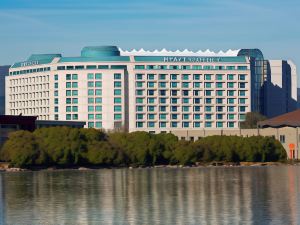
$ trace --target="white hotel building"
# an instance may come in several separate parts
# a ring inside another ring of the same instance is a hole
[[[177,51],[173,52],[164,50],[151,52],[142,50],[129,52],[120,50],[114,46],[102,46],[98,47],[84,47],[79,57],[64,57],[60,54],[36,54],[29,57],[27,61],[16,63],[12,65],[6,78],[6,115],[35,115],[42,120],[57,120],[86,121],[86,126],[107,130],[124,129],[130,132],[139,130],[153,132],[164,132],[184,130],[217,129],[235,129],[239,127],[239,123],[244,120],[247,112],[254,111],[264,112],[265,104],[262,88],[267,79],[266,69],[268,65],[261,52],[257,49],[245,49],[233,51],[214,53],[209,51],[203,52]],[[292,86],[290,95],[294,98],[294,88]]]

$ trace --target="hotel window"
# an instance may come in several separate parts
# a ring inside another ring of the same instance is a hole
[[[148,96],[153,96],[155,94],[155,90],[148,90]]]
[[[208,90],[205,91],[205,96],[212,96],[212,91]]]
[[[235,116],[234,114],[228,114],[227,117],[228,120],[233,120]]]
[[[58,107],[55,107],[55,108],[54,112],[58,112]]]
[[[136,111],[138,112],[142,112],[144,109],[144,107],[142,106],[136,106]]]
[[[177,80],[177,76],[179,75],[175,74],[171,74],[171,80]]]
[[[227,95],[230,96],[234,96],[235,92],[234,90],[229,90],[228,92],[227,90]]]
[[[94,112],[94,106],[88,106],[88,112]]]
[[[148,87],[153,88],[155,84],[155,82],[148,82],[147,87],[150,88]]]
[[[246,114],[239,114],[239,120],[243,120],[242,121],[246,119]]]
[[[212,102],[212,98],[205,98],[205,103],[207,104],[211,104]]]
[[[227,101],[228,104],[234,104],[235,99],[233,98],[228,98]]]
[[[166,82],[159,82],[159,87],[161,88],[165,88],[166,86]]]
[[[100,89],[95,89],[95,95],[97,96],[101,96],[102,94],[102,90]]]
[[[155,98],[148,98],[147,102],[151,104],[155,103]]]
[[[71,96],[71,90],[66,90],[66,96]]]
[[[136,98],[136,103],[143,103],[143,98]]]
[[[97,80],[101,80],[102,78],[102,74],[100,73],[96,73],[95,76],[96,81]]]
[[[88,114],[88,120],[93,120],[94,118],[94,114]]]
[[[162,70],[166,70],[167,69],[167,65],[159,65],[158,68]]]
[[[183,82],[182,84],[182,88],[189,88],[189,82]]]
[[[102,122],[96,122],[95,125],[96,128],[102,128]]]
[[[159,119],[161,120],[165,120],[167,115],[168,114],[159,114]]]
[[[183,114],[182,117],[183,120],[189,120],[189,114]]]
[[[58,83],[54,83],[54,88],[58,88]]]
[[[88,87],[94,87],[94,82],[92,81],[88,81]]]
[[[138,120],[142,120],[144,116],[143,114],[136,114],[136,119]]]
[[[155,118],[155,114],[148,114],[148,119],[150,120],[154,120]]]
[[[200,84],[202,83],[199,82],[194,82],[193,85],[194,88],[200,88]]]
[[[96,81],[95,83],[95,87],[102,87],[102,82],[100,81]]]
[[[227,66],[226,69],[229,70],[235,70],[235,66]]]
[[[235,107],[233,106],[228,106],[227,109],[228,112],[234,112],[235,111]]]
[[[159,74],[159,79],[161,80],[165,80],[166,78],[166,74]]]
[[[122,114],[114,114],[114,120],[121,120],[122,118]]]
[[[58,79],[58,75],[56,75],[58,74],[54,75],[54,80],[57,81]]]
[[[66,112],[71,112],[72,110],[71,111],[71,106],[67,106],[66,108]]]
[[[94,122],[88,122],[88,128],[94,128]]]
[[[178,122],[171,122],[171,127],[175,128],[178,127]]]
[[[90,80],[94,79],[94,74],[92,73],[88,73],[87,76],[88,80]]]
[[[189,96],[189,90],[183,90],[182,93],[183,96]]]
[[[101,120],[102,118],[102,114],[96,114],[95,117],[96,120]]]
[[[222,98],[216,98],[216,103],[219,104],[223,104],[223,100],[225,99]]]
[[[217,122],[216,125],[216,127],[221,128],[223,127],[223,122]]]
[[[66,120],[71,120],[71,114],[66,114]]]
[[[66,104],[71,104],[71,98],[67,98],[66,100]]]
[[[159,101],[161,104],[166,104],[166,98],[160,98]]]
[[[239,96],[245,96],[246,91],[242,90],[240,91],[239,92]]]
[[[239,76],[239,80],[245,80],[246,79],[246,75],[244,74],[240,74]]]
[[[182,103],[184,104],[188,104],[189,102],[189,98],[182,98]]]
[[[118,98],[114,98],[114,103],[121,103],[121,97],[116,97]]]
[[[183,112],[189,112],[189,108],[191,107],[188,106],[183,106],[182,109]]]
[[[97,66],[95,65],[88,65],[87,64],[86,69],[97,69]]]
[[[94,89],[88,89],[88,94],[89,96],[93,96],[94,94]]]
[[[234,80],[234,74],[228,74],[227,76],[227,80]]]
[[[212,118],[212,114],[205,114],[205,119],[207,120],[211,120]]]
[[[148,74],[147,76],[148,80],[154,80],[155,76],[154,74]]]
[[[221,82],[217,82],[216,84],[216,88],[223,88],[223,83]]]
[[[246,83],[242,82],[244,83],[239,83],[239,88],[245,88],[246,87]]]
[[[121,89],[115,89],[114,91],[114,95],[118,95],[117,96],[121,95]],[[143,95],[143,92],[142,93]]]
[[[72,109],[73,112],[78,112],[78,106],[73,106]]]
[[[201,118],[200,114],[194,114],[194,120],[200,120]]]
[[[205,106],[205,111],[207,112],[211,112],[212,111],[212,107],[210,106]]]
[[[171,119],[173,120],[177,120],[178,116],[178,114],[171,114]]]
[[[136,82],[136,87],[143,87],[143,82]]]
[[[205,127],[210,128],[212,127],[212,122],[205,122]]]
[[[234,122],[228,122],[227,125],[227,127],[232,128],[234,127]]]
[[[183,65],[182,68],[184,70],[190,70],[191,67],[188,65]]]
[[[136,80],[143,80],[143,74],[136,74]]]
[[[189,80],[189,74],[183,74],[182,76],[182,80]]]
[[[101,112],[102,110],[102,106],[95,106],[95,111],[97,112]]]
[[[200,80],[200,74],[194,74],[193,77],[194,80]]]
[[[67,82],[66,84],[66,88],[71,88],[71,82]]]
[[[194,70],[201,70],[202,68],[202,66],[200,65],[193,65],[192,68]]]
[[[201,100],[200,98],[194,98],[194,104],[200,104]]]
[[[180,83],[176,82],[171,82],[171,88],[175,88],[179,86],[177,85]]]
[[[216,119],[218,120],[222,120],[223,118],[223,114],[216,114]]]
[[[71,74],[66,74],[66,80],[71,80]]]
[[[148,127],[155,127],[155,122],[148,122]]]
[[[175,70],[180,69],[180,67],[176,65],[171,65],[170,64],[169,69],[171,69]]]
[[[94,104],[94,98],[88,98],[88,103],[90,104]]]
[[[240,104],[245,104],[246,103],[246,99],[244,98],[240,98],[239,101]]]
[[[55,98],[54,100],[54,104],[58,104],[58,98]]]
[[[247,70],[247,66],[238,66],[237,69],[240,70]]]
[[[171,106],[171,111],[173,112],[177,112],[177,108],[179,107],[176,106]]]
[[[227,88],[234,88],[234,83],[232,82],[228,82],[227,84]]]
[[[121,82],[119,81],[115,81],[114,84],[115,89],[117,87],[121,87]]]
[[[136,127],[138,128],[142,128],[143,126],[143,122],[136,122]]]
[[[135,69],[145,69],[145,66],[143,65],[135,65]]]
[[[177,96],[177,90],[171,90],[171,96]]]
[[[217,74],[216,76],[216,80],[223,80],[223,74]]]
[[[72,82],[72,88],[78,88],[78,83],[76,82]]]
[[[159,109],[160,112],[166,112],[166,106],[160,106]]]
[[[76,74],[72,74],[72,80],[78,80],[78,75]]]
[[[207,80],[211,80],[211,76],[213,75],[209,74],[206,74],[204,76],[206,81]]]
[[[151,112],[155,111],[155,106],[148,106],[148,111]]]
[[[182,127],[184,128],[188,128],[190,123],[188,122],[182,122]]]
[[[116,79],[119,80],[121,79],[121,74],[119,73],[115,73],[114,76],[115,81]]]
[[[245,112],[246,111],[246,107],[244,106],[240,106],[239,108],[239,112]]]
[[[178,98],[171,98],[171,104],[177,104],[178,100]]]
[[[223,96],[223,92],[225,91],[222,90],[217,90],[216,92],[216,96]]]
[[[55,120],[58,120],[59,119],[59,115],[55,114]]]
[[[166,122],[160,122],[159,125],[160,128],[165,128],[166,126]]]
[[[200,123],[201,122],[194,122],[194,126],[193,124],[194,128],[199,128],[201,126]]]

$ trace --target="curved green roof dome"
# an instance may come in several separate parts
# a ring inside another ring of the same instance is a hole
[[[81,56],[84,57],[94,57],[111,56],[120,56],[120,52],[117,46],[87,46],[89,47],[84,47],[81,52]]]

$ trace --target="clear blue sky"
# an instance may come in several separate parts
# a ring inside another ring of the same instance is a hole
[[[174,50],[178,49],[204,50],[208,48],[215,51],[244,48],[260,48],[268,59],[291,59],[297,64],[300,75],[300,0],[180,0],[153,0],[149,1],[137,0],[50,0],[46,1],[36,0],[0,0],[0,65],[7,64],[24,60],[32,53],[62,53],[69,56],[78,55],[82,47],[88,45],[117,45],[123,49],[142,48],[146,49],[165,48]]]

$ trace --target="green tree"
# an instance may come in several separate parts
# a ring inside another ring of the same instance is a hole
[[[240,123],[240,127],[243,129],[248,129],[257,128],[257,123],[260,121],[266,120],[268,118],[263,115],[257,112],[249,112],[246,114],[246,118],[245,121],[244,121]]]

